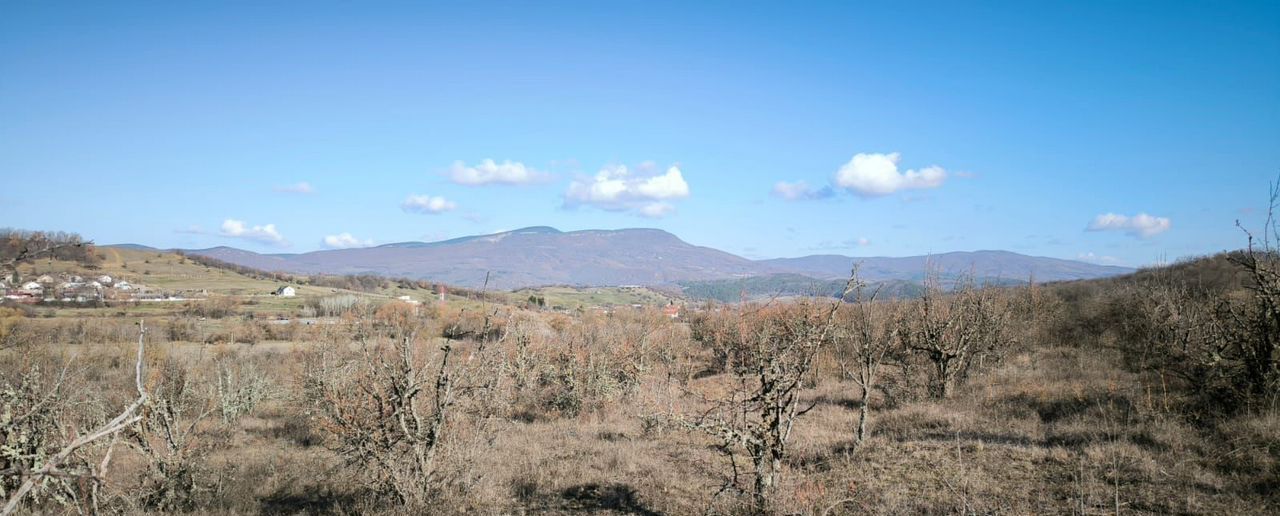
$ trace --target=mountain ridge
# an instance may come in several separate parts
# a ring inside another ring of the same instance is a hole
[[[592,286],[642,285],[647,286],[671,286],[689,282],[739,279],[793,273],[821,280],[845,278],[856,261],[863,278],[870,281],[921,280],[930,264],[949,277],[970,273],[980,278],[1025,279],[1032,276],[1041,281],[1084,279],[1125,274],[1133,269],[1054,258],[1028,256],[1000,250],[958,251],[931,255],[900,257],[856,257],[831,254],[752,260],[714,248],[691,244],[664,230],[652,228],[596,229],[565,231],[546,226],[535,226],[497,233],[465,236],[436,242],[405,241],[363,248],[320,250],[301,253],[264,254],[228,246],[181,251],[266,271],[306,274],[374,274],[436,281],[467,287],[480,287],[488,275],[491,288],[510,289],[549,285]]]

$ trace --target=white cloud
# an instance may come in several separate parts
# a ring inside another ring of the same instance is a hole
[[[899,171],[898,164],[900,157],[899,153],[882,154],[878,153],[859,153],[837,171],[834,178],[834,184],[862,197],[878,197],[888,195],[902,190],[935,188],[942,185],[948,175],[941,167],[935,165],[916,170]]]
[[[279,233],[274,224],[258,225],[250,226],[243,221],[234,219],[225,219],[221,226],[220,236],[239,238],[256,242],[283,247],[288,245],[286,239]]]
[[[309,194],[314,193],[314,188],[306,181],[296,183],[282,186],[278,186],[274,188],[274,191],[282,193]]]
[[[673,212],[675,208],[672,204],[665,202],[658,202],[656,203],[647,204],[639,208],[638,213],[644,217],[653,218],[661,218]]]
[[[367,247],[374,246],[373,239],[360,240],[349,233],[344,232],[336,235],[329,235],[324,237],[322,242],[324,246],[333,249],[346,249]]]
[[[1170,229],[1172,221],[1168,218],[1154,216],[1143,213],[1130,217],[1113,213],[1107,213],[1096,216],[1087,227],[1086,231],[1122,231],[1131,236],[1146,239],[1162,233]]]
[[[856,244],[859,246],[868,246],[872,243],[871,242],[868,238],[863,237],[856,240]]]
[[[587,205],[610,211],[631,211],[646,217],[658,218],[672,213],[676,208],[670,201],[686,198],[690,195],[690,189],[678,166],[673,165],[662,174],[645,173],[653,164],[643,164],[634,172],[623,165],[605,166],[591,178],[582,177],[572,180],[565,195],[565,206],[572,207]]]
[[[439,214],[453,210],[458,206],[452,201],[450,201],[441,196],[421,195],[410,195],[401,205],[402,210],[409,213],[428,214]]]
[[[780,181],[773,186],[771,192],[774,196],[788,201],[811,200],[816,200],[828,198],[835,194],[831,187],[816,188],[803,181],[792,182]]]
[[[1080,253],[1077,256],[1077,260],[1101,265],[1122,265],[1124,262],[1120,259],[1112,256],[1100,255],[1096,255],[1092,252]]]
[[[538,171],[521,163],[508,160],[498,163],[491,159],[484,159],[476,166],[467,166],[463,161],[455,161],[450,168],[448,174],[451,181],[458,184],[472,186],[478,186],[494,184],[519,185],[541,182],[549,179],[549,175]]]

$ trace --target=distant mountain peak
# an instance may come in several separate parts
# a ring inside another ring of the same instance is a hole
[[[507,232],[513,234],[561,234],[563,232],[553,227],[547,226],[531,226]]]

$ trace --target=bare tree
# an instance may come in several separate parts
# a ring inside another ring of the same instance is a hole
[[[711,352],[713,360],[710,370],[717,373],[729,371],[734,365],[733,361],[737,352],[737,347],[742,339],[738,332],[741,328],[739,322],[730,314],[724,311],[705,310],[694,314],[690,319],[689,326],[692,339],[700,344]]]
[[[320,356],[318,362],[309,365],[306,379],[308,390],[319,410],[323,427],[337,439],[337,450],[350,464],[361,468],[372,489],[393,496],[408,506],[423,507],[437,486],[436,461],[459,390],[450,360],[454,348],[450,342],[441,347],[434,372],[417,351],[417,330],[404,333],[389,345],[376,345],[366,349],[364,360],[348,360],[339,366],[334,364],[330,355]]]
[[[83,241],[79,235],[64,233],[31,232],[8,229],[1,229],[0,234],[0,277],[6,277],[16,273],[18,265],[32,260],[55,257],[73,259],[89,263],[94,260],[92,243]]]
[[[1223,358],[1229,354],[1226,334],[1214,307],[1215,301],[1205,296],[1196,296],[1188,285],[1166,269],[1158,269],[1150,276],[1126,288],[1127,292],[1120,299],[1129,313],[1117,325],[1128,360],[1137,370],[1154,372],[1164,379],[1184,382],[1194,395],[1212,398],[1224,387],[1228,372]]]
[[[1273,215],[1275,206],[1280,197],[1280,185],[1272,184],[1270,200],[1271,204],[1260,239],[1240,226],[1248,238],[1248,246],[1243,250],[1227,254],[1227,260],[1240,268],[1244,292],[1214,294],[1190,282],[1188,278],[1171,269],[1158,269],[1135,281],[1120,307],[1128,312],[1119,327],[1127,355],[1137,368],[1183,383],[1202,406],[1213,411],[1229,411],[1248,406],[1273,406],[1280,398],[1280,256],[1275,247],[1280,238]]]
[[[970,276],[959,279],[956,289],[949,293],[943,290],[938,272],[934,270],[927,273],[924,294],[913,303],[900,320],[898,332],[905,347],[925,357],[932,367],[929,386],[930,396],[937,398],[948,398],[958,380],[964,377],[973,363],[1001,350],[1006,343],[1007,314],[994,289],[977,287]]]
[[[0,516],[6,516],[15,512],[27,495],[39,484],[50,478],[76,477],[89,479],[92,484],[90,493],[92,510],[96,513],[99,488],[109,467],[117,434],[142,419],[139,411],[147,402],[149,397],[144,387],[143,376],[145,327],[140,320],[135,373],[135,386],[138,397],[117,416],[88,432],[74,437],[71,441],[33,470],[20,469],[0,471],[0,475],[17,475],[25,478],[11,494],[0,512]],[[103,457],[95,468],[91,462],[85,461],[86,467],[80,470],[64,470],[63,465],[70,461],[77,451],[91,444],[107,438],[111,438]],[[48,398],[35,406],[31,412],[15,416],[20,419],[37,415],[47,402]],[[10,426],[16,422],[11,419],[5,423]]]
[[[687,427],[705,432],[720,441],[719,449],[727,456],[730,464],[730,475],[720,493],[730,489],[744,491],[739,485],[738,451],[744,452],[751,463],[751,494],[756,511],[765,511],[778,481],[791,432],[797,419],[813,409],[816,403],[802,408],[799,397],[820,350],[830,340],[836,312],[854,284],[852,277],[839,297],[825,306],[811,300],[788,306],[771,306],[739,312],[739,340],[734,346],[739,352],[734,370],[734,387],[727,397],[705,400],[711,406],[696,416],[676,416]]]
[[[147,458],[148,472],[144,488],[143,501],[146,505],[168,511],[188,509],[195,503],[194,496],[199,489],[196,476],[200,455],[200,443],[196,438],[196,427],[218,408],[213,399],[216,395],[198,391],[190,370],[180,362],[170,358],[157,372],[152,389],[153,393],[145,406],[144,416],[130,433],[130,443]]]
[[[1238,358],[1243,369],[1244,389],[1249,399],[1260,400],[1273,404],[1280,400],[1280,251],[1276,247],[1280,241],[1280,226],[1275,219],[1275,210],[1280,198],[1280,183],[1273,183],[1270,187],[1269,207],[1260,242],[1237,222],[1248,238],[1248,245],[1244,252],[1232,255],[1230,259],[1245,271],[1249,279],[1246,288],[1252,293],[1247,302],[1228,306],[1227,315],[1229,319],[1228,327],[1236,329],[1227,336],[1231,351]]]
[[[857,267],[854,271],[853,304],[842,311],[839,324],[834,333],[835,349],[839,357],[843,375],[857,383],[861,389],[861,400],[856,430],[856,441],[860,444],[865,439],[870,407],[870,395],[880,377],[880,368],[898,347],[897,327],[893,324],[891,310],[894,305],[875,302],[880,290],[879,286],[867,294],[868,286],[857,279]]]

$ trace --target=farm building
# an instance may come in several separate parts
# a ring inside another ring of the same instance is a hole
[[[290,286],[282,286],[275,291],[274,294],[281,297],[293,297],[296,295],[296,291],[294,287]]]

